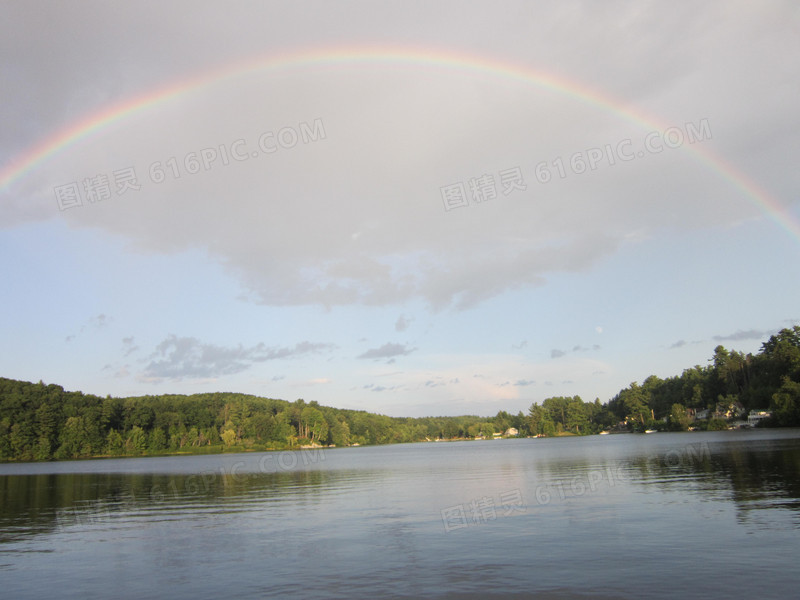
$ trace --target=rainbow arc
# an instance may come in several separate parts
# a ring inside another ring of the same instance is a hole
[[[0,190],[6,190],[42,164],[65,150],[102,131],[110,125],[188,94],[195,93],[229,79],[252,73],[323,66],[356,65],[360,64],[384,66],[393,64],[423,68],[435,67],[517,81],[569,97],[583,103],[611,113],[646,130],[664,131],[667,125],[599,91],[571,80],[529,67],[484,57],[435,49],[371,46],[322,48],[256,58],[200,74],[109,106],[61,129],[17,157],[0,170]],[[800,222],[791,215],[786,208],[747,176],[725,160],[698,144],[684,145],[682,149],[737,190],[789,234],[800,241]]]

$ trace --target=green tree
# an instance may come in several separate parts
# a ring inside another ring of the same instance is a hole
[[[52,456],[52,444],[49,437],[42,435],[38,440],[34,448],[33,459],[39,461],[49,460]]]
[[[13,451],[10,442],[10,432],[11,426],[9,417],[0,418],[0,459],[5,460],[13,458]]]
[[[57,457],[62,458],[76,458],[90,453],[89,442],[86,431],[83,417],[68,417],[63,427],[59,438],[60,446],[57,452]]]
[[[140,426],[134,426],[129,433],[125,443],[125,449],[127,454],[141,454],[145,452],[147,448],[147,434]]]
[[[589,419],[587,407],[578,395],[568,401],[566,409],[566,428],[579,434],[587,432],[589,425]]]
[[[122,437],[116,429],[111,429],[106,436],[106,442],[105,453],[112,455],[118,455],[123,453],[124,447],[124,442]]]
[[[180,446],[194,447],[200,445],[199,432],[197,427],[191,427],[186,434],[184,443]]]
[[[572,398],[564,397],[551,397],[544,400],[542,405],[548,412],[553,422],[563,428],[566,427],[567,419],[567,407]]]
[[[773,394],[772,405],[773,420],[776,425],[781,426],[789,426],[793,427],[800,426],[800,382],[793,381],[785,376],[783,383],[777,392]]]
[[[348,446],[350,443],[350,429],[345,419],[337,419],[336,424],[332,427],[330,432],[332,443],[337,446]]]
[[[555,424],[549,410],[543,406],[538,405],[538,403],[533,403],[529,410],[529,428],[532,435],[554,436],[556,432]]]
[[[508,430],[512,426],[512,422],[513,418],[508,412],[500,410],[494,418],[493,422],[495,426],[495,431],[504,432]]]
[[[247,435],[252,438],[258,441],[263,442],[270,440],[272,436],[272,415],[264,411],[259,411],[247,419],[245,429]]]
[[[221,437],[225,445],[225,446],[229,447],[233,445],[236,441],[236,433],[233,429],[229,428],[221,432]]]
[[[101,426],[106,430],[114,429],[119,430],[123,425],[123,402],[119,399],[108,396],[102,401],[100,421]]]
[[[651,410],[648,405],[644,390],[634,381],[627,389],[620,392],[620,396],[625,413],[626,421],[644,429],[647,421],[651,415]]]
[[[301,413],[301,427],[300,436],[308,439],[313,442],[321,442],[327,439],[329,428],[328,424],[320,410],[313,405],[309,405],[304,408]]]
[[[35,432],[29,421],[21,421],[13,424],[10,428],[8,437],[12,456],[17,459],[24,460],[31,460],[33,457],[33,449],[36,439]]]
[[[708,431],[719,431],[728,429],[728,425],[726,420],[718,418],[713,418],[709,420],[707,427]]]
[[[159,428],[154,428],[150,433],[148,437],[148,450],[151,452],[162,452],[167,446],[167,439],[163,429]]]
[[[281,444],[288,444],[291,446],[295,444],[297,439],[297,431],[294,426],[290,423],[290,414],[286,411],[282,411],[273,416],[273,429],[272,440]]]
[[[687,413],[686,409],[682,404],[676,403],[672,405],[669,418],[670,428],[679,431],[687,431],[692,420]]]
[[[50,448],[56,445],[58,440],[59,416],[58,411],[50,404],[45,402],[40,405],[36,412],[37,429],[39,434],[39,446],[43,449],[42,438],[47,441],[47,447]],[[43,458],[39,458],[36,460],[44,460],[51,457],[49,455]]]

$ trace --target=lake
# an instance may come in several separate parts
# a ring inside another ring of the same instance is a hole
[[[117,459],[0,465],[0,588],[3,598],[272,598],[705,598],[794,598],[800,579],[800,430],[753,430],[430,443],[285,452]]]

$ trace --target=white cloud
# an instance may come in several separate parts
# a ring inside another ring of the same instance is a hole
[[[142,190],[59,214],[75,227],[93,227],[125,236],[139,248],[158,253],[200,246],[239,278],[257,301],[269,305],[388,305],[421,298],[434,308],[474,306],[506,291],[544,284],[550,272],[581,272],[614,253],[633,232],[735,221],[755,213],[748,202],[729,193],[719,175],[698,164],[691,151],[716,148],[715,139],[612,166],[606,157],[597,169],[575,174],[569,157],[630,138],[636,148],[648,131],[616,114],[561,93],[487,72],[427,67],[424,63],[410,64],[408,69],[385,69],[379,61],[354,68],[324,69],[314,64],[275,71],[256,71],[207,87],[133,116],[57,157],[29,178],[47,193],[35,200],[55,210],[52,186],[134,166],[142,182]],[[667,127],[708,117],[717,138],[760,134],[739,123],[718,119],[704,107],[680,104],[672,95],[686,78],[717,75],[720,61],[740,65],[724,48],[747,48],[745,65],[756,76],[760,69],[735,23],[759,17],[761,27],[774,26],[775,45],[786,44],[790,22],[742,8],[728,28],[702,29],[716,18],[716,8],[661,9],[645,14],[637,9],[582,7],[580,18],[568,8],[544,7],[577,25],[573,46],[557,45],[565,80],[590,81],[597,89],[630,103],[656,92],[670,97],[671,114],[657,104],[652,108]],[[164,76],[185,80],[202,68],[186,48],[204,47],[220,33],[203,22],[196,31],[182,30],[181,42],[160,39],[161,51],[135,52],[144,44],[121,26],[142,21],[136,9],[104,21],[132,46],[115,45],[111,53],[92,53],[79,32],[91,24],[64,10],[62,27],[73,32],[70,46],[86,68],[109,74],[108,64],[128,64],[141,78],[141,92],[158,87],[154,75],[169,67],[162,61],[145,62],[145,56],[170,54],[175,71]],[[448,212],[444,211],[440,187],[488,174],[520,166],[528,189]],[[95,108],[131,97],[130,76],[112,71],[112,85],[100,92],[96,80],[65,81],[61,95]],[[296,133],[317,119],[323,124],[325,137],[266,155],[257,148],[259,135],[287,128]],[[228,148],[240,138],[246,142],[248,160],[223,165],[219,156],[208,169],[189,174],[185,159],[206,149]],[[14,83],[33,90],[41,86],[43,69],[61,80],[49,54],[20,56],[37,75]],[[661,44],[662,36],[619,37],[620,18],[628,24],[624,31],[673,30],[689,37],[688,45]],[[727,81],[714,76],[707,94],[726,94],[726,103],[745,103],[756,85],[732,94]],[[540,69],[554,64],[545,40],[557,38],[556,29],[542,28]],[[214,63],[236,65],[249,41],[236,43]],[[232,19],[247,33],[260,20],[219,14],[209,22]],[[604,78],[584,61],[588,49],[605,62]],[[550,182],[538,184],[534,166],[546,160]],[[164,183],[149,182],[153,163],[168,174]],[[786,107],[782,129],[789,130],[798,118]],[[645,71],[624,69],[633,57],[649,65]],[[50,105],[52,93],[20,95]],[[797,62],[791,53],[783,53],[783,63]],[[665,185],[652,186],[654,175]],[[554,166],[558,156],[567,167]],[[301,33],[314,40],[311,29]]]

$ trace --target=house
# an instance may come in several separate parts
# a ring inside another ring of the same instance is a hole
[[[709,419],[710,414],[710,410],[708,409],[704,409],[702,410],[697,410],[695,413],[695,420],[704,420]]]
[[[518,436],[519,432],[518,429],[514,428],[515,427],[511,427],[505,431],[505,436],[508,436],[506,437]]]
[[[771,412],[764,410],[751,410],[748,416],[748,421],[747,421],[750,426],[758,426],[762,420],[772,417]]]
[[[742,417],[746,412],[744,407],[740,402],[736,401],[735,402],[725,403],[718,403],[713,414],[714,418],[728,419]]]

